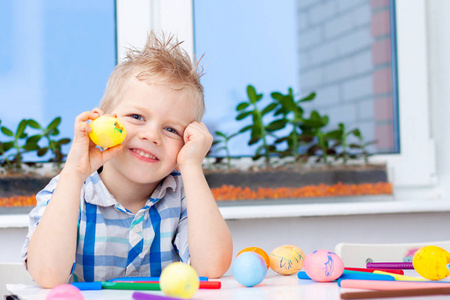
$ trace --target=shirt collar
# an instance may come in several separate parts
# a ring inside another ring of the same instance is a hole
[[[117,201],[104,184],[99,175],[98,172],[94,172],[85,182],[85,193],[84,198],[86,202],[94,205],[106,207],[111,206],[118,204]],[[159,183],[145,205],[149,207],[153,205],[163,198],[166,194],[167,190],[170,188],[175,192],[177,185],[177,180],[174,178],[182,175],[176,170],[174,170],[166,177]]]

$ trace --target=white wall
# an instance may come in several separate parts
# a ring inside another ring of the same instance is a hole
[[[27,232],[27,228],[10,228],[6,229],[2,228],[0,231],[0,262],[19,262],[21,261],[20,257],[20,253],[22,245],[25,239]]]
[[[233,236],[234,250],[234,255],[244,248],[252,246],[260,247],[268,252],[281,245],[288,244],[298,245],[306,254],[317,249],[327,249],[334,250],[335,245],[340,242],[363,243],[391,243],[430,242],[444,240],[450,240],[450,234],[448,230],[450,226],[450,211],[441,213],[419,213],[397,214],[365,215],[341,216],[313,217],[283,218],[232,220],[227,221]],[[26,234],[26,229],[0,229],[0,262],[20,262],[20,249]]]
[[[419,213],[397,214],[367,215],[312,217],[284,218],[242,220],[231,220],[227,222],[233,234],[234,250],[235,254],[246,247],[254,246],[262,248],[268,252],[283,244],[293,244],[301,248],[306,253],[319,249],[328,249],[333,250],[339,242],[358,243],[398,243],[421,242],[430,242],[450,239],[448,231],[450,223],[450,212],[444,213]]]

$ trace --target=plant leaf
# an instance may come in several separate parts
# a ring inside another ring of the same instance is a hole
[[[72,141],[71,140],[70,138],[63,138],[61,139],[57,142],[59,145],[63,145],[68,144]]]
[[[47,152],[49,148],[47,147],[43,148],[40,148],[37,153],[38,156],[44,156]]]
[[[32,119],[28,119],[28,125],[33,128],[36,129],[43,129],[40,124],[36,121]]]
[[[251,85],[248,85],[247,88],[247,94],[249,99],[251,103],[255,104],[257,100],[257,96],[255,88]]]
[[[271,92],[271,97],[276,100],[280,100],[284,97],[283,94],[282,94],[278,92],[273,92],[272,94]]]
[[[237,119],[238,121],[243,119],[247,117],[248,116],[254,112],[252,111],[248,111],[244,112],[240,114],[236,117],[236,121]]]
[[[266,126],[266,130],[270,132],[282,129],[283,128],[286,126],[287,120],[285,119],[278,119],[273,121],[269,124]]]
[[[29,122],[25,119],[21,120],[17,128],[17,130],[15,136],[17,138],[25,138],[26,136],[26,134],[24,134],[25,129],[28,123]]]
[[[14,142],[12,141],[4,143],[3,144],[3,148],[5,152],[14,147]]]
[[[272,103],[270,104],[261,111],[261,115],[263,115],[263,116],[270,112],[277,107],[278,103]]]
[[[226,138],[226,135],[223,133],[219,131],[215,131],[215,134],[224,138]]]
[[[245,127],[240,130],[239,133],[242,133],[249,130],[253,128],[253,125],[249,125]]]
[[[332,139],[339,140],[343,139],[342,138],[342,131],[338,129],[339,130],[334,130],[329,132],[325,134],[325,137]]]
[[[240,111],[246,109],[250,104],[247,102],[241,102],[241,104],[240,102],[236,108],[237,111]]]
[[[26,150],[27,151],[31,151],[38,150],[39,148],[39,146],[35,143],[26,143],[22,148]]]
[[[316,96],[316,93],[315,92],[311,92],[309,95],[299,100],[298,102],[305,102],[314,100]]]
[[[254,144],[258,142],[261,138],[260,136],[254,136],[256,137],[252,137],[248,143],[249,146]]]
[[[56,136],[60,134],[60,130],[59,132],[58,128],[54,128],[56,129],[52,130],[51,134],[52,136]]]
[[[50,133],[53,130],[61,123],[61,117],[56,117],[48,126],[45,131],[46,134]]]
[[[38,143],[42,136],[43,135],[34,135],[30,137],[26,140],[26,143],[36,143],[34,144]]]

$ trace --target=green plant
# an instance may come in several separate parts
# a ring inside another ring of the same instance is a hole
[[[270,166],[270,153],[276,151],[276,147],[269,144],[267,138],[270,134],[270,132],[278,130],[279,128],[277,124],[273,122],[267,125],[264,124],[263,117],[273,110],[277,105],[277,103],[271,103],[262,109],[258,108],[258,103],[262,98],[264,94],[258,94],[252,85],[248,85],[247,88],[248,101],[239,103],[236,109],[239,113],[235,120],[239,121],[251,116],[252,124],[244,127],[238,133],[243,133],[250,130],[250,140],[248,141],[248,145],[252,145],[261,141],[262,144],[256,149],[253,159],[256,160],[263,156],[265,157],[266,166]]]
[[[231,169],[231,159],[228,142],[230,142],[228,141],[239,134],[240,133],[236,133],[229,135],[228,135],[220,131],[215,131],[215,133],[219,138],[219,140],[216,140],[213,142],[213,146],[223,144],[222,146],[217,149],[215,149],[215,151],[219,151],[224,150],[226,153],[227,165],[228,169]]]
[[[281,115],[281,118],[274,121],[275,127],[280,129],[284,128],[288,124],[290,125],[291,129],[290,133],[286,136],[280,138],[275,141],[275,144],[279,144],[285,142],[287,143],[287,148],[279,153],[282,157],[293,156],[296,161],[300,158],[299,147],[302,140],[302,131],[300,126],[304,123],[303,114],[305,110],[301,107],[301,103],[311,101],[315,99],[316,94],[313,92],[307,96],[296,101],[293,92],[292,88],[288,88],[288,93],[284,95],[278,92],[274,92],[270,95],[280,104],[274,114],[274,116]],[[305,140],[309,142],[309,139]]]
[[[317,156],[317,162],[323,160],[324,163],[328,163],[328,156],[336,154],[336,149],[330,145],[330,141],[337,137],[336,131],[324,131],[324,128],[328,125],[329,121],[328,115],[321,116],[317,110],[312,111],[309,119],[303,118],[303,124],[299,125],[302,130],[301,138],[306,139],[312,140],[305,154],[306,157]],[[319,151],[320,155],[316,156]]]
[[[23,154],[33,151],[38,149],[38,146],[33,142],[28,140],[24,143],[20,142],[25,139],[29,136],[25,132],[28,122],[28,121],[24,119],[20,121],[20,122],[15,132],[10,129],[6,127],[2,126],[0,130],[5,135],[12,138],[10,141],[2,142],[3,158],[5,165],[6,169],[14,169],[20,172],[22,169],[23,158]],[[12,150],[12,154],[6,154]]]
[[[225,145],[216,151],[226,150],[228,165],[230,160],[228,145],[229,139],[250,130],[249,145],[260,143],[253,156],[254,161],[264,156],[267,167],[271,167],[271,156],[288,157],[293,157],[295,162],[304,162],[314,157],[317,163],[321,161],[327,164],[331,163],[330,156],[336,160],[341,159],[345,165],[349,159],[358,159],[362,157],[367,164],[369,155],[366,147],[375,142],[365,143],[358,127],[347,132],[345,123],[339,123],[337,129],[325,130],[330,122],[329,116],[313,110],[309,117],[305,117],[305,109],[301,106],[306,102],[310,102],[316,99],[316,93],[313,92],[297,101],[291,87],[286,95],[276,91],[271,93],[272,102],[261,109],[259,101],[263,98],[263,94],[258,94],[252,85],[247,85],[248,100],[240,103],[236,107],[237,115],[236,120],[241,121],[251,116],[252,123],[231,136],[227,136],[221,132],[215,133],[222,140],[214,141],[215,144],[221,143]],[[272,121],[266,125],[262,119],[272,111]],[[348,138],[353,135],[358,139],[358,143],[349,143]],[[284,130],[287,126],[290,130]],[[272,136],[274,139],[267,138]]]
[[[30,119],[28,122],[29,126],[33,128],[41,131],[41,133],[33,136],[28,139],[37,144],[42,138],[46,139],[47,145],[44,147],[39,147],[37,154],[40,158],[43,156],[50,150],[53,155],[53,157],[49,159],[49,162],[55,162],[58,166],[65,160],[66,154],[62,153],[62,145],[68,144],[71,142],[71,138],[52,139],[60,134],[58,127],[61,122],[61,117],[57,117],[51,121],[47,127],[42,127],[37,121]]]
[[[49,149],[53,153],[53,157],[48,160],[50,162],[62,163],[66,155],[62,153],[61,146],[70,143],[71,140],[67,138],[63,138],[58,140],[51,138],[60,134],[58,127],[61,121],[61,117],[57,117],[45,129],[36,121],[31,119],[22,119],[19,123],[17,129],[14,131],[4,126],[0,126],[0,132],[8,138],[5,140],[0,140],[0,165],[8,171],[21,173],[23,170],[23,164],[27,164],[35,166],[36,164],[32,162],[24,162],[23,159],[24,154],[34,152],[40,157],[46,154]],[[41,130],[42,132],[38,134],[30,136],[28,132],[26,132],[28,127]],[[47,141],[47,147],[39,147],[39,141],[44,137]]]
[[[350,144],[349,147],[354,149],[358,149],[361,153],[360,154],[363,158],[366,164],[369,164],[368,159],[372,154],[368,152],[367,147],[368,146],[376,143],[376,141],[365,142],[365,141],[359,129],[354,129],[354,133],[353,134],[358,138],[359,144]]]
[[[344,164],[346,164],[349,158],[350,159],[356,158],[357,154],[349,152],[349,150],[351,144],[348,143],[348,137],[351,135],[357,136],[359,134],[360,136],[360,132],[359,129],[354,129],[347,132],[346,128],[344,123],[339,123],[338,125],[339,129],[335,130],[335,134],[334,138],[336,142],[334,146],[338,147],[338,146],[342,147],[342,149],[338,155],[337,154],[336,159],[340,158],[342,159]]]

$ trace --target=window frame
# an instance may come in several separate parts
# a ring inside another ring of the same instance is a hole
[[[427,49],[427,12],[425,0],[395,0],[395,17],[397,54],[399,134],[400,140],[400,154],[375,155],[370,159],[374,162],[386,162],[390,181],[394,185],[396,199],[413,199],[436,198],[436,167],[435,144],[431,136]],[[194,53],[194,33],[193,0],[137,0],[133,1],[117,0],[117,29],[119,62],[123,57],[124,50],[129,44],[138,47],[143,45],[147,32],[152,29],[158,32],[162,30],[176,34],[179,40],[185,40],[184,47],[190,53]]]

